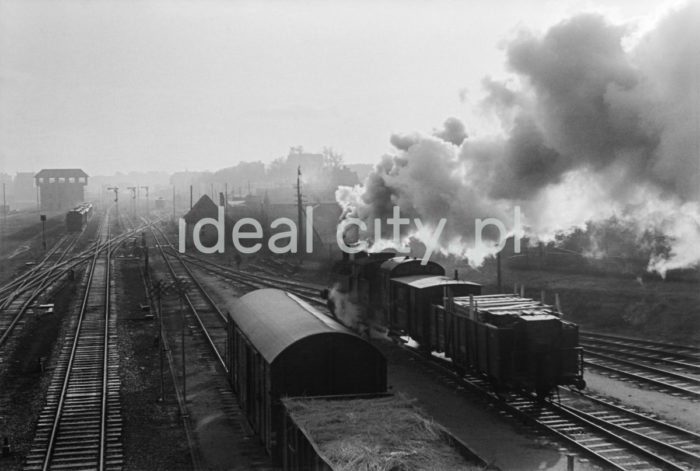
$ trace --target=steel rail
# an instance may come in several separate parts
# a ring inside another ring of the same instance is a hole
[[[601,346],[585,342],[579,342],[586,352],[617,355],[640,360],[661,365],[666,365],[678,369],[683,369],[691,371],[695,373],[700,373],[700,364],[694,364],[670,359],[666,357],[662,357],[663,353],[655,351],[645,354],[628,351],[629,347],[623,346],[610,342],[606,342]],[[613,348],[616,346],[620,348]]]
[[[33,280],[25,286],[24,291],[16,293],[18,297],[31,289],[35,290],[24,304],[20,308],[8,325],[2,332],[0,336],[0,347],[5,344],[33,301],[54,283],[64,276],[71,270],[91,259],[84,252],[66,261],[60,262],[56,265],[37,275],[37,278]],[[111,244],[117,244],[122,242],[129,234],[123,234],[112,239],[106,243],[93,245],[91,249],[92,253],[90,257],[94,256],[94,251],[97,250],[101,251]],[[11,303],[7,303],[9,304],[1,309],[0,312],[7,310]],[[59,273],[52,273],[59,269]],[[62,258],[66,255],[63,253]]]
[[[102,366],[103,370],[102,379],[102,392],[100,426],[100,439],[98,461],[99,471],[103,471],[105,466],[107,427],[107,409],[109,365],[109,323],[111,303],[110,290],[111,276],[110,272],[111,254],[111,245],[107,245],[105,257],[106,262],[105,279],[105,290],[104,315],[105,319],[104,326],[104,338],[103,359]],[[109,241],[109,224],[107,227],[107,238]]]
[[[658,348],[666,349],[670,352],[686,352],[691,354],[700,355],[700,347],[688,345],[672,344],[672,343],[649,340],[645,339],[626,336],[586,331],[583,331],[579,334],[583,337],[608,339],[623,342],[627,342],[633,345],[646,345]]]
[[[67,367],[56,412],[53,423],[42,468],[43,471],[47,471],[50,467],[51,459],[56,443],[60,420],[67,396],[68,387],[75,358],[80,334],[88,303],[96,265],[101,251],[96,248],[89,270],[85,293],[82,301],[69,358]]]
[[[587,351],[586,365],[628,378],[643,383],[648,383],[658,387],[687,395],[696,398],[700,398],[700,391],[677,385],[641,374],[607,365],[595,361],[591,361],[591,357],[609,361],[615,363],[621,364],[654,374],[662,377],[665,376],[679,382],[694,385],[698,385],[698,380],[681,375],[675,374],[636,363],[617,359]]]
[[[182,296],[190,311],[199,325],[202,333],[219,363],[226,373],[229,371],[225,361],[203,321],[196,307],[187,293]],[[228,322],[227,318],[222,313],[208,294],[197,280],[192,272],[187,268],[185,264],[181,261],[186,270],[186,272],[190,278],[195,284],[199,291],[203,294],[205,301],[213,307],[220,320],[223,320],[223,327],[225,328]],[[174,280],[178,280],[178,276],[169,260],[167,255],[159,242],[154,230],[151,229],[153,235],[160,253]]]
[[[425,362],[463,387],[480,395],[512,416],[528,422],[546,432],[555,436],[584,455],[606,466],[605,469],[624,471],[640,469],[638,461],[626,465],[625,460],[633,459],[634,454],[644,456],[648,463],[655,463],[654,467],[660,465],[667,469],[687,471],[687,468],[659,457],[639,445],[605,429],[551,402],[539,405],[535,403],[531,396],[517,393],[505,400],[496,396],[491,389],[488,381],[484,378],[468,372],[464,375],[459,374],[449,367],[450,361],[432,356],[428,359],[425,355],[408,346],[399,344],[401,348]],[[614,442],[628,449],[625,455],[617,456],[621,448],[609,448]],[[590,432],[584,432],[584,428],[578,431],[577,427],[587,428]],[[574,421],[567,424],[565,420]],[[606,439],[609,443],[604,446]]]
[[[608,427],[618,432],[633,435],[635,439],[653,446],[686,460],[695,467],[700,466],[700,455],[687,449],[681,448],[676,445],[641,432],[627,425],[621,425],[612,421],[610,416],[603,418],[597,416],[593,413],[582,410],[578,407],[569,405],[565,401],[558,407],[563,407],[577,414],[581,415],[603,427]],[[609,410],[608,415],[613,414],[629,418],[638,424],[637,428],[646,428],[656,432],[662,429],[676,435],[676,439],[682,437],[686,440],[696,444],[696,448],[700,448],[700,435],[673,425],[652,418],[624,408],[585,393],[568,389],[571,394],[580,396],[597,405],[602,406]]]

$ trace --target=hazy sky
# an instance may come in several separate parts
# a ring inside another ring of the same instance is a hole
[[[505,77],[502,42],[524,28],[539,32],[579,11],[601,11],[616,22],[645,26],[660,12],[658,0],[584,1],[278,1],[112,1],[0,0],[0,172],[34,171],[44,167],[81,167],[91,175],[132,170],[218,169],[243,160],[269,160],[286,154],[290,146],[300,145],[312,152],[329,145],[345,155],[346,162],[375,162],[381,154],[390,150],[389,137],[393,132],[430,131],[451,115],[464,120],[471,135],[491,130],[479,112],[480,82],[484,76]]]

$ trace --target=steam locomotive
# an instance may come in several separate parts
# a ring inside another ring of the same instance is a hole
[[[410,336],[426,352],[444,353],[457,369],[476,371],[487,377],[497,392],[514,388],[535,393],[539,400],[545,400],[558,385],[571,385],[583,390],[583,349],[579,346],[577,325],[563,320],[558,308],[527,298],[515,295],[482,295],[479,284],[447,277],[442,266],[434,262],[422,264],[420,259],[397,257],[391,253],[359,253],[337,264],[335,272],[335,286],[329,293],[329,306],[340,315],[337,297],[361,307],[366,324],[384,325],[392,334]]]

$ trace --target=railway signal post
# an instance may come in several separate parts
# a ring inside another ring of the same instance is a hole
[[[45,253],[47,246],[46,247],[45,229],[46,215],[44,214],[40,215],[40,217],[42,224],[42,244],[43,250]]]

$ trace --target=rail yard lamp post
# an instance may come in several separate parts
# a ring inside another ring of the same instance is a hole
[[[40,217],[42,224],[42,244],[43,250],[45,253],[47,246],[46,247],[45,229],[46,215],[44,214],[40,215]]]

